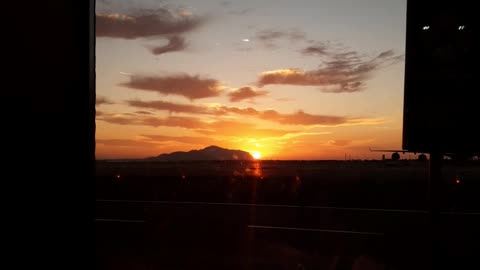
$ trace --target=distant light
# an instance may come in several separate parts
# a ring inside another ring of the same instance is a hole
[[[455,181],[457,184],[461,184],[459,183],[461,182],[459,177],[457,177]]]
[[[464,25],[460,25],[458,28],[458,30],[464,30],[465,28],[465,26]]]
[[[423,30],[429,30],[430,28],[430,26],[426,25],[428,26],[423,26]]]
[[[298,176],[295,177],[296,182],[300,182],[300,177]]]
[[[117,177],[115,178],[120,179],[121,176],[119,174],[115,176]]]
[[[184,179],[187,177],[184,175],[181,176],[183,180]]]
[[[250,40],[248,39],[242,39],[243,42],[250,42]]]

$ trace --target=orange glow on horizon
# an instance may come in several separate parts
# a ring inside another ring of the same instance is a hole
[[[96,13],[99,20],[95,46],[96,85],[97,93],[96,103],[95,156],[97,160],[140,160],[178,152],[198,151],[211,146],[216,146],[233,152],[224,156],[215,152],[206,159],[251,159],[252,163],[287,160],[380,160],[383,154],[370,151],[369,147],[381,149],[400,149],[402,141],[406,4],[401,1],[393,1],[384,7],[389,9],[389,22],[396,27],[378,27],[382,22],[372,9],[361,9],[362,16],[346,16],[342,22],[334,19],[351,11],[348,4],[336,3],[334,8],[324,1],[309,1],[300,9],[294,1],[277,2],[270,0],[271,4],[254,4],[239,0],[232,12],[228,11],[212,19],[209,14],[220,12],[215,4],[207,7],[200,1],[187,0],[179,7],[156,4],[143,0],[125,6],[118,3],[96,5]],[[312,28],[312,22],[321,22],[328,17],[336,23],[326,27]],[[282,15],[285,10],[293,11],[292,17],[286,18]],[[355,20],[371,15],[372,20]],[[183,172],[176,175],[181,181]],[[239,156],[234,150],[244,151]],[[160,7],[163,12],[154,12]],[[312,9],[319,12],[304,12]],[[272,16],[258,16],[264,13]],[[112,177],[115,181],[117,172]]]

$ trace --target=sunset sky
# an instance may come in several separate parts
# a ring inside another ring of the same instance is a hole
[[[157,1],[153,0],[119,1],[97,0],[96,39],[97,118],[96,125],[96,158],[142,158],[172,152],[204,148],[210,145],[261,153],[263,159],[344,159],[345,156],[358,159],[381,158],[382,153],[368,151],[369,147],[378,148],[400,149],[402,130],[406,0],[193,0]]]

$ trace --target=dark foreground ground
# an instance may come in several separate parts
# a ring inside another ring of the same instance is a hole
[[[433,241],[426,208],[428,164],[416,161],[356,162],[325,161],[321,162],[277,162],[273,161],[253,162],[188,162],[172,163],[138,162],[102,162],[97,162],[96,238],[97,269],[426,269],[429,263],[430,249],[434,251],[436,262],[446,269],[476,269],[480,267],[478,243],[480,223],[478,196],[480,192],[480,164],[474,162],[463,164],[445,164],[441,194],[442,200],[441,211]]]

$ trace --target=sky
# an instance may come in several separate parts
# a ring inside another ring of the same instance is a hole
[[[368,149],[401,149],[403,108],[406,0],[244,0],[240,1],[204,0],[129,0],[97,0],[96,15],[96,159],[143,158],[176,151],[187,151],[214,145],[226,148],[261,153],[262,159],[287,160],[292,159],[307,160],[380,159],[382,154]]]

